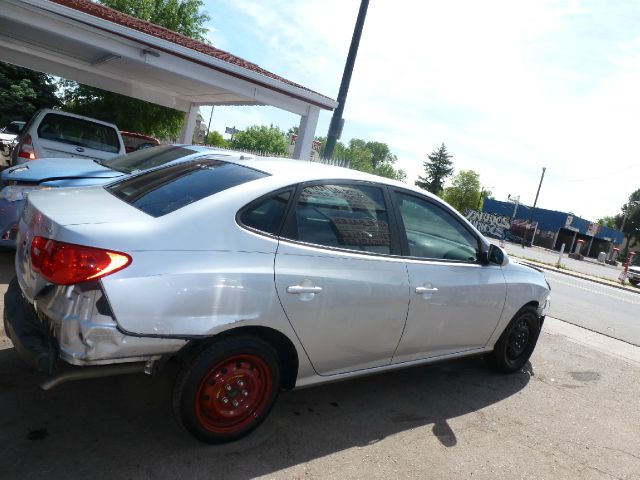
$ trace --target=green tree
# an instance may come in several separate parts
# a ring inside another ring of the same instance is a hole
[[[640,188],[631,194],[627,203],[621,207],[623,219],[626,214],[626,221],[624,222],[624,226],[622,230],[626,239],[627,250],[630,244],[632,239],[636,241],[640,241]]]
[[[453,178],[451,186],[444,189],[443,199],[459,211],[464,212],[467,208],[472,209],[477,209],[481,199],[481,187],[479,174],[472,170],[462,170]]]
[[[69,111],[115,123],[120,129],[148,134],[156,137],[174,139],[179,136],[185,113],[158,105],[69,81],[64,81],[61,85],[63,89],[64,108]],[[100,3],[125,13],[161,26],[189,37],[202,41],[207,30],[204,24],[210,17],[201,11],[203,0],[102,0]]]
[[[454,172],[453,162],[451,161],[452,155],[448,153],[444,143],[439,148],[428,155],[428,160],[423,163],[425,171],[425,176],[420,176],[415,183],[417,186],[437,195],[442,195],[445,180]]]
[[[211,18],[201,10],[204,4],[203,0],[99,0],[104,5],[132,16],[166,28],[170,30],[200,41],[206,41],[205,36],[208,30],[204,25]]]
[[[619,215],[615,215],[617,216],[606,216],[599,219],[597,221],[598,224],[614,229],[616,229],[620,227],[622,217]]]
[[[75,113],[114,123],[122,130],[142,133],[165,139],[174,139],[179,136],[185,113],[151,103],[69,81],[63,81],[63,98],[65,110]]]
[[[288,141],[283,131],[274,125],[267,126],[263,125],[255,125],[249,127],[243,131],[235,134],[230,142],[231,147],[241,149],[270,153],[276,155],[286,154],[288,146]]]
[[[10,64],[0,62],[0,127],[14,120],[28,120],[39,108],[50,108],[60,106],[60,100],[55,96],[56,87],[50,76],[45,74]]]
[[[401,181],[406,181],[406,174],[403,170],[394,168],[397,161],[397,156],[392,153],[386,143],[374,141],[367,141],[355,138],[350,140],[349,145],[345,146],[342,142],[337,142],[334,151],[333,158],[348,161],[350,168],[361,171]],[[326,141],[326,137],[319,137],[316,139],[322,143],[321,150],[323,152]]]
[[[215,130],[208,133],[205,140],[205,144],[208,145],[213,146],[228,147],[228,142],[224,139],[222,134]]]

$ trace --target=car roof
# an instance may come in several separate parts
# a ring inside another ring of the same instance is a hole
[[[431,193],[406,183],[348,168],[325,164],[320,162],[304,160],[274,157],[256,157],[246,159],[222,159],[224,160],[260,170],[268,174],[286,178],[291,183],[320,180],[349,180],[379,183],[417,192],[424,196],[435,197]]]
[[[75,118],[111,127],[118,130],[117,126],[113,123],[105,121],[92,117],[77,114],[57,109],[44,108],[39,110],[34,115],[33,119],[38,115],[42,115],[53,114]]]

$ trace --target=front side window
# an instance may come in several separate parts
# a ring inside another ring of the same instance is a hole
[[[112,127],[87,120],[63,115],[50,113],[45,115],[40,124],[37,131],[38,135],[41,139],[54,141],[107,152],[112,153],[118,153],[120,149],[119,137],[117,131]]]
[[[442,260],[450,260],[468,262],[476,262],[479,257],[479,249],[478,240],[449,212],[431,202],[412,195],[396,192],[396,197],[405,231],[410,256],[415,257]]]
[[[295,227],[294,240],[330,247],[384,254],[391,254],[391,240],[387,210],[382,189],[374,186],[343,184],[324,184],[305,187],[301,193],[295,206]]]
[[[105,189],[118,198],[153,217],[159,217],[177,210],[185,206],[222,191],[269,175],[265,173],[243,166],[212,159],[204,159],[196,161],[185,162],[133,176],[105,187]]]

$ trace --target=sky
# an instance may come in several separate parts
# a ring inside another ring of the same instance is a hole
[[[640,188],[640,154],[638,150],[640,108],[640,2],[560,0],[450,0],[446,1],[370,0],[367,15],[344,112],[345,124],[341,140],[346,143],[353,138],[387,143],[412,182],[423,173],[426,156],[444,143],[452,156],[456,171],[472,169],[480,174],[481,184],[499,200],[520,195],[520,202],[532,206],[542,171],[546,167],[537,207],[570,212],[592,221],[617,213],[633,191]],[[208,39],[214,46],[255,63],[265,69],[332,98],[336,99],[359,7],[360,0],[205,0],[205,9],[210,16]],[[223,132],[228,125],[241,129],[257,124],[275,124],[285,131],[299,123],[299,116],[270,107],[215,107],[211,128]],[[321,112],[316,135],[326,136],[331,112]],[[210,108],[202,107],[203,115],[208,122]]]

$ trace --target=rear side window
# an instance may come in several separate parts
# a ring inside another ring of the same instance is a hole
[[[267,174],[244,166],[211,159],[205,159],[197,161],[187,162],[156,170],[123,180],[105,187],[110,193],[138,209],[154,217],[159,217],[177,210],[185,206],[229,188],[267,176]]]
[[[152,168],[161,166],[168,163],[194,154],[193,150],[177,146],[169,146],[165,145],[133,152],[129,154],[116,157],[102,162],[102,165],[117,171],[128,174],[132,174]]]
[[[302,191],[295,206],[295,216],[296,230],[294,240],[335,248],[341,248],[383,254],[391,254],[391,240],[387,210],[382,189],[376,186],[341,184],[321,184],[307,187]]]
[[[258,202],[247,209],[241,214],[240,219],[241,223],[248,227],[273,235],[277,235],[281,226],[291,194],[290,190],[276,194]]]
[[[56,114],[48,113],[42,120],[37,131],[38,137],[45,140],[55,141],[92,149],[113,153],[118,153],[120,150],[120,144],[117,131],[111,127],[83,119]]]

